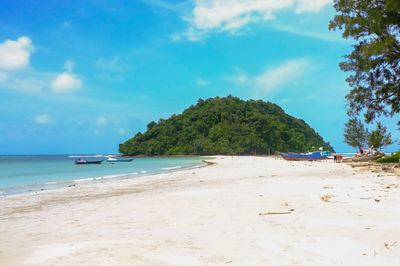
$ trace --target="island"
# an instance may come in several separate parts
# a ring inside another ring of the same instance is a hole
[[[217,97],[204,100],[200,98],[196,105],[191,106],[178,115],[173,115],[167,119],[160,119],[157,123],[153,121],[147,125],[147,131],[143,133],[139,132],[132,138],[119,145],[119,152],[128,156],[145,155],[150,156],[173,155],[252,155],[259,154],[264,155],[273,154],[278,151],[306,152],[322,147],[326,150],[334,151],[329,142],[324,141],[322,137],[303,120],[286,114],[284,110],[276,104],[259,100],[244,100],[230,95],[226,97]]]

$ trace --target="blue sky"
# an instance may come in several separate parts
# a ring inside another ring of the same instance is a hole
[[[339,151],[354,151],[343,143],[343,127],[347,119],[344,98],[349,89],[345,79],[347,75],[337,65],[343,60],[342,56],[351,52],[351,41],[342,39],[340,33],[328,31],[328,23],[335,13],[330,0],[253,0],[212,0],[176,1],[154,0],[108,1],[3,1],[0,6],[0,154],[105,153],[118,152],[118,145],[145,128],[150,121],[180,113],[199,98],[232,95],[245,99],[260,99],[277,103],[289,114],[305,120]],[[394,119],[383,119],[395,138],[400,138]],[[400,147],[394,144],[386,150],[395,150]]]

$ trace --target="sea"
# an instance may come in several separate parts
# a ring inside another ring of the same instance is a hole
[[[120,162],[110,163],[105,160],[100,164],[89,164],[77,165],[74,163],[77,158],[84,158],[88,160],[94,160],[107,159],[106,155],[4,155],[0,155],[0,197],[10,195],[66,187],[84,183],[109,182],[113,180],[119,180],[160,173],[164,173],[197,167],[203,165],[204,157],[173,157],[151,158],[134,158],[132,162]]]

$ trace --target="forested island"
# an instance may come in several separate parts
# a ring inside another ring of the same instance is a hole
[[[245,101],[235,97],[229,96],[210,98],[206,100],[199,99],[196,105],[188,107],[182,114],[172,116],[166,120],[160,119],[157,123],[153,121],[147,125],[147,131],[143,133],[139,132],[134,137],[119,145],[119,153],[132,156],[141,155],[153,156],[168,155],[211,155],[220,154],[227,155],[272,154],[278,151],[306,152],[323,146],[325,150],[334,150],[331,146],[303,120],[295,118],[285,113],[283,109],[277,105],[269,102],[251,100]]]

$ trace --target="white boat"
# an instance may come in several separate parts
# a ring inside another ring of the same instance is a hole
[[[131,158],[119,158],[111,157],[107,159],[107,162],[132,162],[133,159]]]

